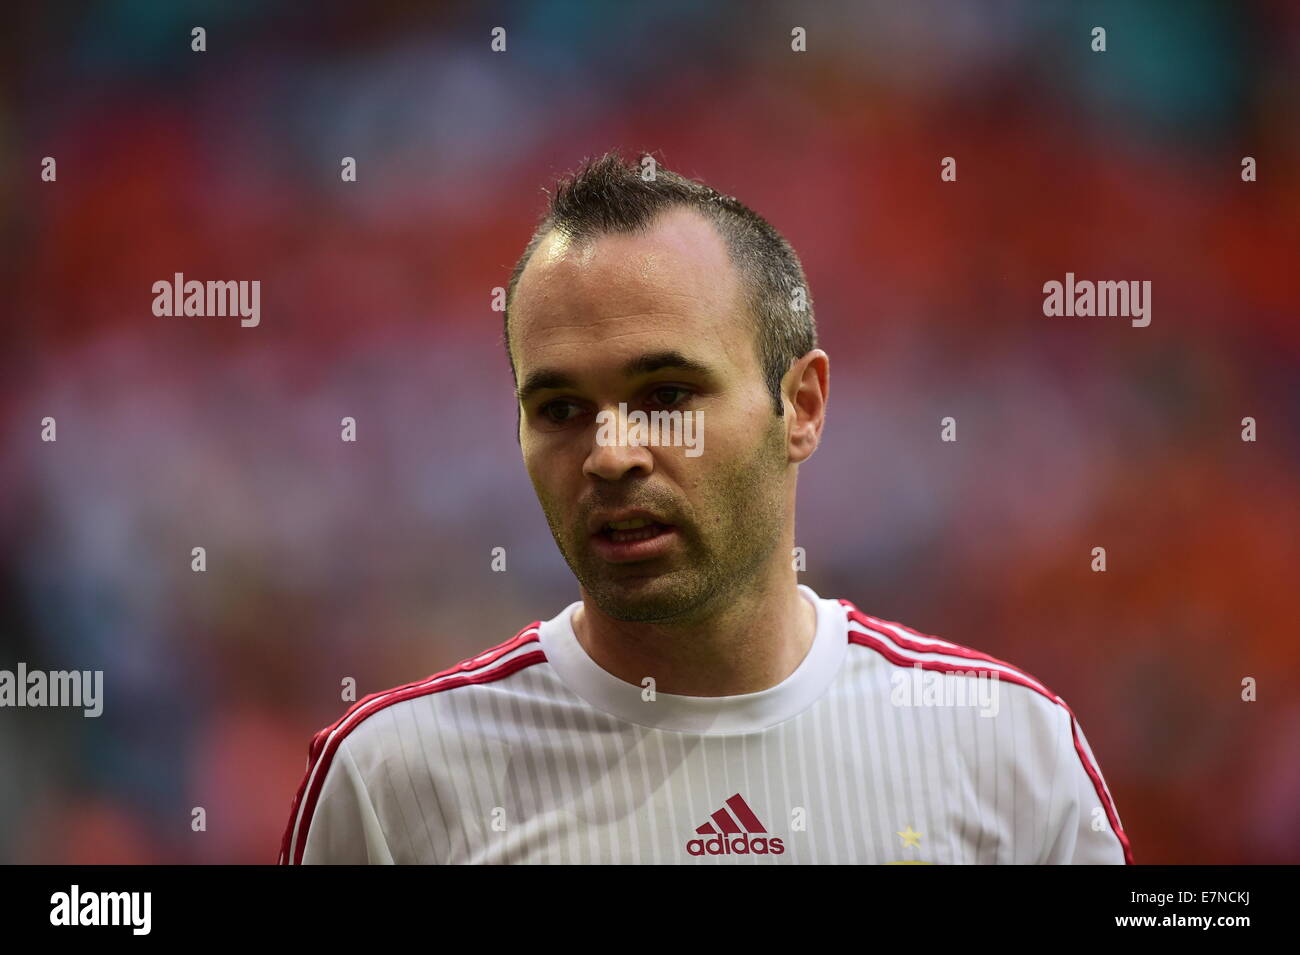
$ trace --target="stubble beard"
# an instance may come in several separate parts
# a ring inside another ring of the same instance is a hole
[[[590,546],[584,516],[562,527],[554,504],[538,496],[560,553],[581,585],[604,614],[619,621],[689,623],[739,599],[754,586],[782,538],[786,519],[784,474],[788,463],[785,452],[783,420],[774,416],[753,455],[704,478],[698,488],[705,493],[694,500],[697,516],[716,519],[711,530],[696,523],[675,526],[681,540],[678,555],[634,564],[612,565],[600,559]],[[678,500],[652,500],[654,494],[640,494],[626,503],[673,517],[682,513]]]

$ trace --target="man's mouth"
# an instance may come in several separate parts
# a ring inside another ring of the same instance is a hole
[[[653,521],[645,518],[636,518],[623,521],[607,522],[599,532],[609,540],[619,543],[651,539],[667,531],[672,526]]]
[[[590,537],[595,552],[607,562],[618,564],[650,560],[668,555],[676,544],[679,534],[678,529],[673,525],[657,521],[650,517],[636,516],[621,520],[604,522]]]

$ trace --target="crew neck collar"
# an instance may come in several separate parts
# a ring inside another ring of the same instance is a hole
[[[566,686],[595,708],[641,726],[705,735],[730,735],[760,731],[801,713],[822,695],[838,673],[847,648],[847,619],[838,601],[820,598],[811,588],[799,584],[798,589],[816,610],[817,622],[813,642],[799,666],[780,683],[755,693],[718,697],[696,697],[657,692],[653,701],[643,700],[643,687],[622,681],[596,664],[577,639],[572,626],[573,615],[583,602],[575,601],[553,618],[539,625],[539,642],[545,656]]]

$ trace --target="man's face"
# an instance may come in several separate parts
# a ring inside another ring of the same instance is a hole
[[[520,442],[525,464],[558,547],[580,583],[604,613],[627,622],[687,620],[721,605],[760,575],[780,541],[788,519],[790,470],[785,421],[774,413],[758,361],[741,280],[729,260],[725,243],[707,220],[688,210],[676,209],[661,216],[644,235],[605,235],[574,244],[554,231],[541,242],[520,277],[511,307],[511,347],[520,386]],[[632,411],[702,412],[695,422],[704,437],[701,454],[689,456],[685,447],[597,441],[600,411],[620,417],[620,402]],[[648,528],[618,533],[606,525],[637,510],[654,523]]]

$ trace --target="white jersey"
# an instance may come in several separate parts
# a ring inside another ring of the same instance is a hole
[[[424,680],[368,696],[315,736],[281,847],[280,863],[695,863],[1122,864],[1133,860],[1115,805],[1078,722],[1062,699],[1023,671],[986,655],[864,614],[846,600],[824,599],[800,585],[818,613],[814,643],[797,669],[779,684],[760,692],[726,697],[687,697],[626,683],[596,665],[576,639],[571,623],[578,601],[553,618],[527,626],[507,642]]]

